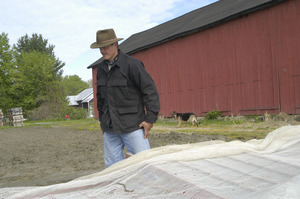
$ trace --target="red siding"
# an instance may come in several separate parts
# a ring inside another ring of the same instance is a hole
[[[174,111],[181,112],[193,112],[200,116],[213,109],[221,110],[226,115],[245,115],[284,112],[288,114],[300,114],[300,108],[300,14],[300,2],[295,0],[290,0],[275,6],[226,23],[213,28],[171,41],[155,47],[131,55],[143,61],[147,70],[152,76],[158,88],[161,101],[161,113],[167,116]]]
[[[97,68],[93,68],[92,71],[93,87],[94,107],[94,116],[95,118],[99,118],[99,115],[97,107],[97,102],[96,98],[97,99],[96,95],[97,91],[97,86],[96,82],[97,80]]]

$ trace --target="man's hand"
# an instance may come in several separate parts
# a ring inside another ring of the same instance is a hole
[[[149,135],[150,130],[153,126],[153,124],[152,123],[144,122],[146,121],[142,122],[139,126],[140,128],[143,127],[144,129],[144,139],[148,138],[148,133]]]

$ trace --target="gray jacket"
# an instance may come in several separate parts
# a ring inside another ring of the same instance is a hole
[[[110,70],[108,69],[107,62],[105,60],[100,63],[98,67],[97,78],[97,100],[99,115],[99,119],[101,124],[101,128],[105,131],[113,129],[113,133],[128,133],[139,129],[139,124],[144,121],[155,124],[160,108],[159,96],[154,82],[144,67],[142,62],[134,58],[119,51],[117,59]]]

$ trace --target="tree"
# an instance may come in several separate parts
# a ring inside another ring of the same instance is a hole
[[[36,112],[35,116],[44,114],[44,118],[61,118],[68,104],[62,83],[62,68],[64,65],[54,54],[54,45],[48,44],[48,40],[43,39],[41,35],[33,34],[31,39],[26,35],[20,38],[14,48],[11,48],[7,34],[3,33],[0,36],[0,109],[6,110],[15,107],[22,107],[25,116],[31,110],[38,110],[36,111],[31,111],[32,114]],[[34,117],[38,119],[43,117]]]
[[[82,91],[90,87],[88,83],[82,80],[81,79],[81,78],[76,75],[72,75],[74,76],[65,76],[63,79],[63,83],[65,91],[67,96],[72,95],[76,95]]]
[[[12,86],[14,95],[14,100],[16,105],[23,107],[24,113],[26,116],[27,111],[39,108],[40,107],[46,107],[49,111],[44,114],[48,114],[47,118],[54,118],[50,114],[58,115],[59,110],[67,104],[66,97],[62,84],[62,68],[64,65],[54,54],[54,45],[48,44],[48,40],[43,39],[42,35],[32,34],[31,39],[27,34],[18,40],[17,44],[14,45],[16,61],[16,64],[14,76],[14,80]]]
[[[4,109],[4,111],[9,108],[13,105],[13,92],[11,88],[12,82],[13,84],[12,76],[14,73],[14,65],[15,59],[14,61],[13,51],[10,46],[9,43],[8,35],[6,33],[2,33],[0,36],[0,109]]]
[[[52,70],[51,66],[53,66],[55,59],[51,56],[47,54],[35,51],[29,52],[23,52],[19,57],[19,63],[21,63],[17,68],[17,72],[15,75],[15,81],[13,86],[15,94],[16,103],[22,106],[25,110],[29,110],[37,107],[46,101],[47,96],[49,88],[53,81],[55,81],[55,75]]]
[[[59,59],[55,57],[54,50],[55,45],[48,44],[48,40],[43,38],[41,34],[39,35],[35,33],[33,33],[31,39],[27,34],[19,39],[17,44],[13,46],[18,53],[18,54],[22,54],[24,52],[28,53],[34,51],[36,51],[53,57],[55,61],[54,61],[53,65],[49,66],[50,67],[51,67],[53,73],[60,76],[62,75],[62,69],[65,64],[66,63],[62,63]]]

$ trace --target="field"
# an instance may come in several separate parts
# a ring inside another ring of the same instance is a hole
[[[0,187],[29,186],[41,186],[66,182],[79,177],[100,171],[104,169],[102,140],[103,136],[99,129],[99,122],[95,120],[92,119],[88,120],[76,120],[52,122],[47,121],[41,122],[25,122],[25,127],[0,127]],[[183,144],[199,142],[211,140],[220,140],[229,141],[238,139],[244,141],[252,139],[263,139],[268,133],[281,126],[288,125],[299,125],[300,123],[292,119],[284,119],[280,121],[272,120],[261,122],[254,118],[247,121],[240,119],[221,121],[202,121],[202,125],[193,127],[190,123],[188,123],[179,128],[175,128],[177,124],[175,120],[167,120],[161,119],[156,123],[149,136],[149,141],[152,148],[174,144]]]

